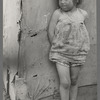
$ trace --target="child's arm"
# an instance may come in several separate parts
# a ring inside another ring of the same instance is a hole
[[[86,45],[84,45],[86,51],[89,51],[90,49],[90,41],[89,36],[86,36],[85,40],[85,44],[88,44],[88,46]],[[87,28],[88,19],[89,17],[87,12],[85,10],[85,16],[84,23]],[[85,35],[87,35],[86,33]],[[89,34],[88,33],[88,35],[89,35]]]
[[[81,12],[84,18],[84,22],[86,26],[87,20],[89,17],[87,11],[86,11],[82,9],[80,9]]]
[[[57,9],[53,14],[49,25],[49,29],[48,30],[50,43],[52,43],[53,38],[54,34],[54,31],[59,17],[59,11]]]
[[[85,25],[86,25],[89,17],[87,12],[84,10],[84,21]]]

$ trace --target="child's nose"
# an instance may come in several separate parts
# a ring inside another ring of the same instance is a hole
[[[63,1],[60,3],[64,4],[65,2],[65,0],[61,0]]]
[[[68,2],[66,0],[61,0],[63,1],[60,3],[65,4]]]

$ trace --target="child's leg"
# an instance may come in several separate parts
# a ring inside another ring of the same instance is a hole
[[[60,92],[61,100],[69,100],[69,96],[70,82],[70,74],[69,65],[65,67],[65,66],[58,63],[56,64],[58,73],[60,80]]]
[[[76,100],[77,99],[78,85],[77,81],[78,79],[79,73],[81,69],[81,66],[77,66],[79,67],[71,67],[70,69],[70,73],[71,77],[70,75],[71,79],[71,83],[70,94],[70,100]]]

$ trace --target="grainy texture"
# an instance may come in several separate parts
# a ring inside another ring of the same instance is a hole
[[[92,85],[90,86],[80,87],[79,89],[78,96],[77,100],[97,100],[97,85]],[[53,96],[54,95],[42,98],[38,99],[41,100],[54,100],[52,99],[56,100],[60,100],[60,99],[59,92],[57,95]]]
[[[85,85],[87,85],[97,83],[97,28],[96,24],[97,26],[96,15],[97,17],[96,12],[96,0],[83,0],[83,5],[82,3],[81,8],[85,9],[88,13],[88,19],[86,23],[87,29],[89,33],[90,37],[91,47],[91,49],[87,58],[87,60],[84,67],[82,71],[82,73],[80,77],[79,84],[80,82],[80,86]]]
[[[52,95],[55,90],[59,92],[58,89],[59,82],[55,66],[56,65],[49,61],[48,56],[50,46],[46,29],[48,25],[48,23],[53,12],[56,7],[55,2],[57,1],[55,0],[41,0],[43,1],[37,0],[23,0],[23,12],[22,27],[23,33],[22,40],[21,51],[19,52],[25,52],[23,53],[24,57],[22,56],[21,55],[21,59],[24,59],[24,65],[22,62],[21,64],[22,68],[24,66],[22,69],[26,69],[26,71],[24,70],[25,76],[26,74],[26,79],[28,82],[30,96],[36,99],[38,98],[45,97],[49,95]],[[81,7],[87,11],[89,15],[89,19],[86,25],[89,32],[91,43],[91,49],[87,58],[87,61],[81,73],[79,81],[79,85],[82,86],[86,85],[95,84],[97,80],[96,79],[96,72],[97,62],[96,42],[96,1],[92,0],[93,1],[87,0],[86,2],[85,0],[81,6]],[[94,9],[90,8],[94,6]],[[47,91],[45,90],[47,87]]]
[[[15,100],[14,88],[13,87],[11,82],[12,82],[15,72],[16,74],[18,63],[18,51],[19,47],[18,43],[17,39],[18,41],[18,33],[20,28],[19,24],[16,23],[20,20],[21,13],[20,10],[20,0],[3,0],[3,74],[4,86],[7,92],[7,67],[10,71],[9,76],[10,76],[9,83],[9,93],[11,97],[12,100]]]
[[[50,45],[48,39],[47,27],[53,12],[57,7],[56,0],[22,0],[22,5],[20,5],[20,0],[15,1],[13,0],[4,0],[4,15],[3,13],[4,19],[4,29],[3,46],[4,52],[3,50],[4,62],[4,80],[5,88],[7,88],[6,85],[7,79],[6,81],[7,69],[7,65],[10,69],[10,82],[13,80],[15,72],[18,67],[18,63],[19,63],[19,67],[20,69],[18,70],[20,78],[19,77],[18,82],[19,84],[21,77],[23,82],[24,77],[26,82],[24,85],[26,89],[23,93],[23,95],[28,96],[31,100],[35,100],[41,98],[45,98],[51,95],[55,98],[58,93],[59,95],[59,88],[58,90],[59,82],[58,75],[56,69],[55,64],[49,61],[49,58],[48,60]],[[98,81],[96,80],[97,72],[97,49],[96,51],[97,44],[96,39],[97,41],[96,35],[97,37],[96,28],[96,0],[84,0],[84,1],[81,7],[87,11],[89,15],[89,19],[86,25],[89,32],[90,37],[91,41],[91,49],[87,58],[87,61],[82,71],[81,70],[81,75],[79,81],[79,85],[82,86],[94,84]],[[17,25],[17,23],[20,19],[21,13],[21,9],[23,14],[21,22],[21,29],[22,35],[20,45],[19,45],[17,41],[18,39],[18,33],[20,28],[18,23]],[[12,100],[15,100],[15,87],[13,87],[13,83],[10,83],[10,91],[11,96]],[[22,88],[23,90],[23,84],[21,88],[20,86],[20,90]],[[19,94],[23,91],[19,91],[18,94]],[[86,90],[84,88],[83,92],[88,90]],[[18,50],[19,52],[19,59],[18,56]],[[82,94],[79,90],[79,94]],[[91,98],[93,98],[91,94]],[[21,7],[22,9],[19,8]],[[17,85],[17,80],[16,83]]]

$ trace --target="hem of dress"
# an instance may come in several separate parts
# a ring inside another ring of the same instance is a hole
[[[85,60],[81,61],[76,60],[75,62],[73,59],[65,58],[64,60],[63,57],[58,55],[56,55],[56,57],[52,55],[49,55],[49,60],[56,63],[60,63],[66,66],[67,65],[70,65],[71,63],[71,66],[75,66],[75,67],[81,65],[83,66],[85,62]],[[70,66],[69,66],[69,67],[70,67]]]

